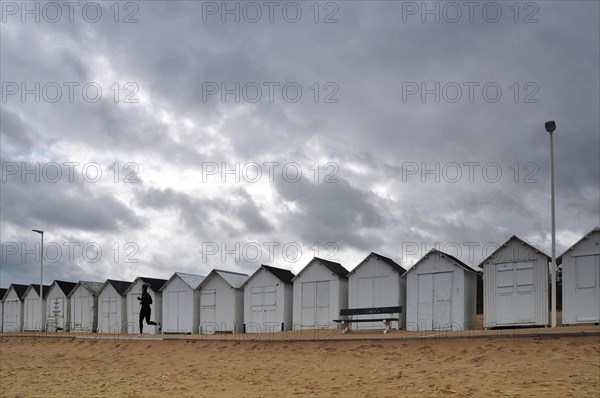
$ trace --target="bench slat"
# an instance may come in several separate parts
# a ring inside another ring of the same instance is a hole
[[[392,306],[390,307],[384,307],[364,308],[342,309],[340,311],[340,316],[364,315],[377,314],[389,314],[402,313],[402,306]]]

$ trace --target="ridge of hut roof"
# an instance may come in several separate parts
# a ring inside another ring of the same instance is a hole
[[[216,273],[224,279],[230,286],[234,288],[238,288],[242,287],[244,283],[249,277],[249,275],[241,273],[223,270],[218,269],[214,269],[212,272]]]
[[[290,271],[289,270],[265,265],[261,265],[261,267],[263,267],[279,279],[286,284],[292,284],[292,281],[295,275]]]
[[[52,283],[57,285],[63,293],[64,295],[68,297],[77,284],[78,283],[72,282],[56,280]]]
[[[388,265],[392,268],[400,273],[402,276],[407,270],[398,264],[392,259],[377,253],[372,252],[366,256],[349,274],[353,273],[365,263],[366,263],[369,258],[374,257],[382,261]]]
[[[97,297],[105,283],[101,282],[83,281],[79,281],[74,289],[72,289],[68,296],[69,297],[72,295],[78,286],[82,286],[86,288],[87,290],[91,292],[93,297]]]
[[[40,288],[39,284],[30,284],[28,287],[28,288],[24,294],[26,296],[29,291],[30,290],[34,290],[38,296],[39,298],[39,292]],[[43,299],[45,299],[51,287],[51,285],[43,285]]]
[[[496,255],[499,251],[506,247],[510,241],[514,240],[518,240],[520,243],[529,247],[535,251],[540,253],[547,257],[551,261],[551,257],[538,248],[535,247],[529,243],[515,235],[513,235],[501,245],[493,252],[484,259],[480,263],[477,267],[483,269],[483,265],[490,259]]]
[[[23,301],[24,295],[29,285],[17,284],[11,284],[7,289],[5,293],[4,294],[5,296],[8,292],[8,290],[12,288],[16,293],[19,299],[19,300]]]
[[[107,285],[109,284],[116,290],[119,295],[124,296],[128,288],[132,283],[131,281],[123,281],[119,280],[107,279],[103,286],[103,288]]]
[[[175,272],[163,285],[160,289],[162,292],[169,282],[171,282],[176,276],[183,280],[186,285],[192,289],[196,289],[202,282],[206,278],[205,276],[186,273],[180,272]]]
[[[483,271],[475,269],[463,262],[457,258],[449,254],[433,248],[427,253],[412,266],[407,272],[410,272],[414,269],[431,254],[439,253],[441,255],[447,258],[452,262],[468,271],[479,274]]]
[[[298,278],[309,266],[315,262],[318,262],[324,266],[337,276],[343,279],[347,279],[349,272],[346,268],[341,265],[340,263],[329,260],[324,259],[317,257],[313,257],[302,270],[295,275],[294,280]]]
[[[564,251],[561,255],[556,258],[557,265],[560,265],[562,262],[562,257],[567,253],[572,250],[577,246],[583,241],[588,238],[593,234],[597,232],[600,232],[600,227],[597,226],[583,236],[572,245]]]

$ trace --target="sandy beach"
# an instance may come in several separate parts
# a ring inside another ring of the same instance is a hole
[[[390,340],[358,341],[331,340],[323,341],[244,341],[128,339],[4,337],[0,341],[1,397],[157,397],[162,396],[185,397],[210,396],[235,397],[282,396],[441,397],[598,397],[600,389],[600,336],[580,337],[445,339],[401,341]],[[360,335],[367,340],[370,335]]]

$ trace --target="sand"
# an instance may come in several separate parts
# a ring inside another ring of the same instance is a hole
[[[453,397],[600,397],[600,336],[577,337],[446,339],[399,341],[340,341],[302,342],[187,340],[44,338],[0,337],[0,397],[7,397],[175,397],[220,396],[229,397],[347,396],[374,397],[400,396]]]

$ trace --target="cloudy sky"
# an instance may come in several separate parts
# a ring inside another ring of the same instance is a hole
[[[315,255],[338,261],[351,270],[371,251],[386,255],[407,268],[432,248],[443,250],[474,266],[514,233],[550,255],[550,139],[543,122],[557,120],[555,137],[557,241],[558,255],[600,222],[600,3],[593,1],[484,2],[312,1],[244,2],[159,1],[52,3],[3,1],[0,44],[2,94],[0,116],[2,172],[0,285],[39,282],[39,236],[30,230],[45,230],[45,284],[55,279],[103,281],[107,278],[131,280],[139,275],[166,279],[175,271],[206,275],[213,267],[251,273],[262,263],[298,271]]]

